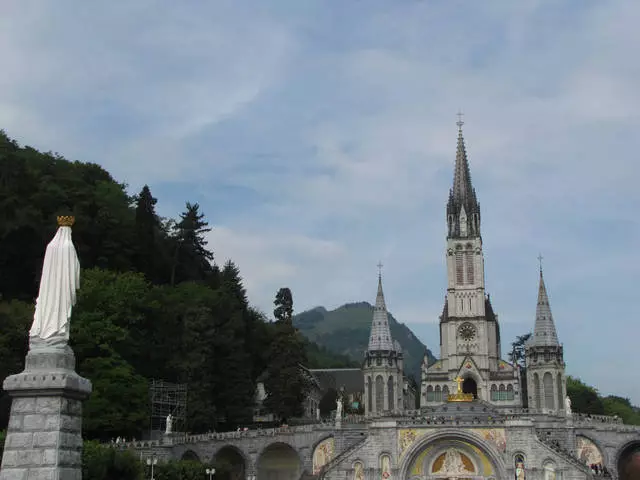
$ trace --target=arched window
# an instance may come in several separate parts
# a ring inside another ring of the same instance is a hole
[[[393,378],[391,375],[388,379],[387,383],[388,397],[388,409],[392,411],[394,410],[394,383]]]
[[[439,402],[443,401],[442,400],[442,395],[441,388],[438,384],[435,388],[435,390],[434,401]]]
[[[537,373],[534,373],[533,379],[534,387],[534,398],[533,396],[534,404],[534,408],[537,409],[541,409],[542,407],[542,403],[541,388],[539,376]]]
[[[474,284],[474,257],[473,252],[471,244],[467,245],[467,250],[465,254],[466,260],[466,284]]]
[[[373,411],[372,394],[372,390],[371,377],[367,377],[367,412],[370,413]]]
[[[513,385],[509,384],[507,387],[507,400],[514,400],[514,392]]]
[[[546,372],[543,377],[544,401],[545,408],[549,410],[554,410],[554,384],[552,374],[548,372]]]
[[[556,467],[554,462],[550,460],[546,460],[543,465],[544,475],[544,480],[555,480],[556,478]]]
[[[382,412],[384,409],[384,380],[382,376],[378,375],[375,381],[375,396],[376,406],[375,408],[376,412]]]
[[[427,402],[433,402],[434,400],[434,391],[432,386],[430,384],[427,388],[426,396],[427,400]]]
[[[449,392],[448,386],[445,385],[442,390],[442,401],[444,402],[448,400]]]
[[[502,401],[506,400],[506,391],[504,383],[499,386],[499,400]]]
[[[562,375],[558,374],[556,378],[557,388],[557,409],[560,410],[563,408],[564,402],[563,388],[562,381]]]
[[[491,400],[493,401],[497,401],[498,399],[498,395],[497,388],[495,384],[492,384],[490,389],[491,395]]]
[[[456,284],[461,285],[465,284],[464,283],[463,257],[462,247],[459,244],[456,249],[455,255],[456,269]]]

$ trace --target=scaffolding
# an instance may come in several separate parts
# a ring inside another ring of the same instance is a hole
[[[150,399],[151,407],[150,430],[150,437],[158,436],[158,432],[164,432],[166,428],[166,420],[169,414],[172,416],[172,432],[186,432],[187,398],[187,384],[182,384],[170,383],[163,380],[158,380],[152,379],[150,386]]]

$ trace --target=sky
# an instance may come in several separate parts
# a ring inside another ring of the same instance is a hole
[[[375,300],[378,261],[382,261],[385,295],[389,310],[439,356],[438,321],[445,293],[445,206],[452,180],[457,133],[456,112],[464,111],[464,132],[474,185],[481,205],[487,291],[501,322],[504,354],[515,337],[533,329],[538,282],[538,254],[542,252],[545,280],[568,371],[605,393],[628,397],[640,405],[638,276],[640,227],[637,152],[640,148],[640,61],[639,2],[588,0],[452,1],[402,0],[256,0],[99,2],[4,0],[0,17],[0,127],[21,144],[102,165],[134,193],[148,183],[164,216],[176,217],[187,201],[198,202],[213,228],[207,240],[220,265],[230,258],[239,266],[252,304],[271,316],[276,290],[291,287],[297,312],[320,305],[331,309],[347,302]]]

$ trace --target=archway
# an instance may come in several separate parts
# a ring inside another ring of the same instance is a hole
[[[234,446],[224,446],[215,454],[213,462],[216,470],[216,480],[245,480],[246,463],[242,453]]]
[[[438,433],[426,436],[407,449],[400,463],[401,480],[444,480],[451,479],[460,480],[475,479],[491,480],[507,478],[504,461],[493,445],[474,433],[450,429],[446,429]],[[504,435],[504,430],[493,432],[497,435]]]
[[[640,441],[636,441],[624,446],[618,457],[617,466],[619,480],[635,480],[640,478]]]
[[[200,462],[200,459],[196,453],[192,450],[187,450],[182,454],[181,459],[183,461],[191,461]]]
[[[257,466],[257,480],[298,480],[301,474],[302,468],[302,464],[299,455],[290,445],[283,443],[275,443],[266,447],[261,453],[258,459]]]
[[[478,397],[477,387],[477,383],[476,382],[473,378],[469,377],[468,377],[464,379],[462,386],[463,393],[469,393],[474,395],[474,399]]]

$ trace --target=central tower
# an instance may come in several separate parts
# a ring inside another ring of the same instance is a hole
[[[462,128],[463,123],[461,118],[457,121],[458,131],[454,176],[446,207],[447,234],[446,239],[447,290],[444,308],[440,321],[440,339],[441,359],[431,366],[423,366],[422,401],[426,403],[446,401],[456,378],[461,377],[464,381],[462,385],[463,393],[471,393],[477,398],[507,406],[520,403],[518,372],[514,367],[501,359],[500,331],[497,317],[485,292],[484,264],[480,207],[472,181]]]

